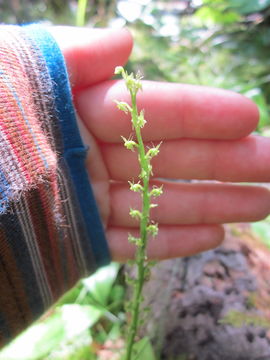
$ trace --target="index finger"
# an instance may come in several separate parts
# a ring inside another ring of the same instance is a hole
[[[132,36],[127,29],[99,29],[83,28],[64,26],[52,26],[47,29],[51,33],[58,43],[64,55],[72,87],[77,89],[92,85],[99,82],[112,77],[116,66],[125,64],[127,61],[133,46]]]
[[[258,110],[255,104],[244,96],[230,91],[202,86],[186,85],[181,84],[143,81],[143,92],[138,93],[138,107],[145,110],[145,116],[147,123],[143,130],[144,141],[183,138],[222,139],[236,139],[246,136],[255,129],[259,118]],[[132,130],[128,115],[117,109],[114,100],[129,101],[129,96],[123,81],[107,81],[81,91],[77,96],[76,101],[78,112],[88,128],[97,138],[105,142],[121,142],[120,135],[128,137]]]

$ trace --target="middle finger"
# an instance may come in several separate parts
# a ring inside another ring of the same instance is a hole
[[[154,177],[160,177],[172,179],[187,179],[214,180],[236,182],[270,182],[270,173],[267,166],[270,162],[270,139],[258,136],[250,136],[240,140],[205,140],[185,139],[173,140],[164,142],[161,146],[159,155],[153,159],[153,171]],[[102,147],[103,156],[109,172],[110,178],[116,180],[129,180],[133,178],[137,178],[140,170],[136,153],[126,149],[122,144],[103,144]]]

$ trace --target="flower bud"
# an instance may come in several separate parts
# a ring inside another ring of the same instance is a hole
[[[163,193],[163,186],[159,187],[153,187],[150,193],[150,196],[158,197],[159,196]]]
[[[128,239],[129,243],[134,244],[137,246],[141,246],[142,245],[142,241],[141,238],[139,238],[135,237],[130,234],[128,234]]]
[[[130,212],[129,213],[131,217],[136,219],[139,220],[142,218],[142,215],[140,211],[135,209],[130,209]]]
[[[143,190],[143,188],[141,184],[139,183],[133,183],[129,181],[130,189],[131,190],[135,192],[142,192]]]
[[[116,75],[120,75],[124,72],[124,68],[121,66],[117,66],[115,69],[114,74]]]
[[[146,121],[144,117],[144,111],[142,110],[139,115],[137,121],[138,126],[141,128],[143,128],[146,123]]]
[[[158,155],[159,153],[159,149],[161,145],[161,143],[156,146],[149,149],[146,155],[147,157],[151,159],[153,157]]]
[[[126,102],[120,101],[115,100],[115,101],[117,105],[118,109],[122,110],[125,114],[127,114],[132,111],[131,107]]]
[[[138,144],[134,141],[130,139],[126,139],[125,137],[121,136],[121,138],[122,138],[124,142],[124,146],[129,150],[134,151],[134,147],[138,147]]]
[[[147,226],[147,230],[148,234],[152,236],[156,236],[158,233],[158,225],[156,224],[151,224]]]

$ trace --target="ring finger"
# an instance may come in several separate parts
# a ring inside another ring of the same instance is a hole
[[[169,225],[206,224],[218,224],[234,222],[248,222],[261,220],[269,214],[270,208],[270,193],[268,189],[256,186],[246,186],[227,184],[223,184],[199,183],[191,184],[171,182],[163,182],[163,194],[151,201],[159,205],[151,211],[151,219],[156,223]],[[138,222],[129,216],[129,208],[140,209],[141,205],[140,194],[130,191],[127,185],[123,183],[113,183],[110,190],[111,198],[111,214],[109,224],[113,226],[130,227],[134,227],[138,226]],[[152,182],[151,186],[155,185],[160,186],[162,182]]]

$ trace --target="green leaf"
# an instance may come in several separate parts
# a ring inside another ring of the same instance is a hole
[[[92,306],[86,305],[75,305],[65,305],[60,308],[56,309],[52,315],[43,321],[36,323],[19,336],[0,353],[0,360],[34,360],[43,359],[52,351],[57,349],[78,336],[82,334],[95,324],[98,319],[102,316],[103,312]]]
[[[270,6],[270,0],[227,0],[231,8],[233,8],[239,13],[244,15],[252,13],[259,12],[265,9],[269,6]]]
[[[229,24],[234,23],[240,20],[240,16],[234,11],[227,10],[216,8],[218,7],[209,7],[203,6],[197,11],[196,12],[195,16],[200,19],[203,23],[211,25],[214,24]]]
[[[59,307],[65,304],[70,304],[75,303],[80,294],[80,293],[82,290],[82,286],[80,282],[77,285],[71,289],[60,298],[55,305],[55,307]]]
[[[156,358],[154,354],[153,348],[150,341],[148,337],[145,337],[142,339],[134,345],[134,354],[135,354],[132,358],[132,360],[156,360]]]
[[[267,101],[264,94],[260,88],[254,88],[244,93],[244,95],[248,97],[254,101],[258,107],[259,109],[260,115],[260,119],[259,123],[258,128],[261,129],[266,126],[270,126],[270,115],[268,107]]]
[[[61,317],[65,331],[66,337],[70,338],[74,337],[91,327],[96,323],[103,314],[103,311],[91,305],[83,305],[74,304],[70,305],[65,305],[60,309]]]
[[[117,302],[121,303],[124,300],[125,292],[124,286],[116,284],[115,284],[112,289],[111,293],[110,294],[110,300],[113,302]]]
[[[123,335],[122,332],[121,324],[118,322],[119,323],[114,323],[110,331],[107,335],[107,339],[110,340],[115,340],[119,339]]]
[[[34,325],[27,330],[18,337],[11,343],[1,351],[0,358],[2,360],[35,360],[40,358],[46,355],[61,342],[65,336],[65,332],[62,324],[60,320],[61,316],[59,312],[55,312],[48,320]]]
[[[111,263],[111,264],[98,270],[95,274],[89,277],[82,280],[83,285],[87,290],[92,299],[99,304],[105,307],[107,303],[109,295],[118,273],[120,265],[116,263]]]
[[[256,233],[265,244],[270,248],[270,225],[269,221],[265,220],[265,221],[256,222],[251,224],[251,226],[252,230]]]

